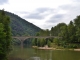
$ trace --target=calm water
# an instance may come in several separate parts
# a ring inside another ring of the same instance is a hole
[[[30,48],[24,48],[22,51],[20,48],[16,48],[11,52],[10,57],[19,58],[23,59],[24,60],[80,60],[80,52],[78,51],[70,51],[64,50],[66,51],[62,50],[63,51],[59,50],[38,50]]]

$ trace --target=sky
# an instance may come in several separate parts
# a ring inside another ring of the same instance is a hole
[[[53,27],[57,25],[59,23],[63,23],[63,22],[67,24],[69,24],[70,21],[76,18],[76,16],[80,15],[80,0],[0,0],[0,9],[5,9],[3,10],[11,12],[15,14],[16,14],[27,21],[30,22],[39,27],[42,29],[51,29],[51,27]]]

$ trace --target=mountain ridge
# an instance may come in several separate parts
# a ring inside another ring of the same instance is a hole
[[[11,28],[12,36],[32,36],[36,35],[36,33],[40,31],[41,29],[42,31],[42,29],[31,23],[22,18],[15,14],[7,11],[5,11],[6,15],[8,15],[10,18],[11,23],[10,24]]]

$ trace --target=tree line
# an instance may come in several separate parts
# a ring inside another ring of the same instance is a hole
[[[51,28],[51,30],[46,29],[48,30],[42,30],[35,35],[40,36],[51,36],[49,35],[53,36],[57,36],[62,38],[48,38],[48,40],[46,39],[34,39],[33,41],[33,45],[34,45],[43,46],[47,44],[47,45],[51,46],[52,42],[53,43],[58,46],[61,46],[65,48],[79,48],[80,46],[80,15],[78,16],[73,20],[69,22],[69,24],[64,23],[60,23],[55,26]],[[40,44],[41,44],[42,45],[40,45]]]

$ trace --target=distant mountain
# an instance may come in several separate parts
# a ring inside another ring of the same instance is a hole
[[[14,14],[9,12],[5,12],[7,16],[8,15],[10,18],[11,22],[10,27],[11,25],[11,31],[13,36],[30,36],[31,35],[32,36],[36,34],[36,32],[38,32],[42,29],[29,22],[24,19],[23,19],[17,15]]]

